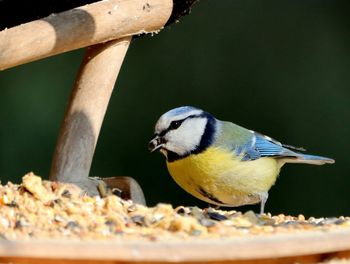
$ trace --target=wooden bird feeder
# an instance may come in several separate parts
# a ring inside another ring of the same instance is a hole
[[[144,203],[143,193],[137,183],[130,178],[120,177],[101,179],[88,177],[97,140],[112,91],[132,38],[141,34],[160,31],[164,26],[177,20],[180,16],[187,14],[195,0],[105,0],[78,7],[58,13],[52,14],[52,10],[44,17],[5,29],[0,32],[0,70],[5,70],[12,67],[80,48],[87,47],[80,69],[73,87],[60,132],[53,158],[49,180],[75,183],[92,195],[98,194],[105,184],[112,188],[120,188],[130,198],[137,202]],[[192,242],[159,242],[155,243],[139,242],[127,242],[35,241],[0,241],[0,262],[43,263],[129,263],[266,263],[317,262],[330,257],[350,257],[350,232],[313,233],[294,235],[279,235],[260,238],[239,238],[230,240],[212,240]]]
[[[19,65],[80,48],[87,47],[87,49],[74,85],[64,117],[53,158],[49,180],[75,183],[92,195],[98,195],[106,183],[127,193],[136,201],[140,203],[145,203],[142,190],[134,180],[128,177],[103,179],[88,177],[98,137],[110,98],[120,69],[133,36],[147,33],[160,31],[166,24],[176,20],[182,15],[188,13],[191,6],[196,0],[179,1],[165,0],[106,0],[79,7],[6,29],[0,32],[0,71]]]

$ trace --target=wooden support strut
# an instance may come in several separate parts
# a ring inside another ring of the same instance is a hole
[[[131,36],[121,39],[89,47],[87,50],[71,95],[54,154],[50,176],[50,180],[75,183],[93,195],[98,194],[97,186],[99,182],[88,177],[96,144],[110,97],[119,71],[131,40]]]

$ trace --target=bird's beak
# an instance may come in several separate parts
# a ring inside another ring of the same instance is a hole
[[[152,152],[156,151],[162,148],[164,144],[162,138],[157,135],[149,142],[148,147],[149,151]]]

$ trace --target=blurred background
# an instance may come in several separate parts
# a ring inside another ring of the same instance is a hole
[[[153,134],[153,127],[159,116],[169,109],[184,105],[192,105],[206,110],[222,120],[229,120],[246,127],[266,134],[287,144],[304,147],[310,153],[333,157],[336,161],[335,165],[317,166],[293,164],[285,166],[275,186],[271,189],[266,211],[273,213],[297,214],[302,213],[308,216],[328,216],[349,215],[350,205],[350,160],[349,156],[350,116],[350,2],[318,0],[299,1],[219,0],[202,0],[193,9],[192,14],[154,36],[145,36],[134,40],[128,52],[110,103],[100,135],[90,175],[103,177],[123,175],[132,176],[141,184],[149,206],[161,202],[176,205],[195,205],[203,207],[208,205],[193,198],[178,187],[168,174],[163,156],[148,153],[147,144]],[[68,98],[83,55],[83,50],[77,50],[0,72],[0,177],[3,184],[9,181],[18,182],[26,172],[32,171],[48,179],[51,159]],[[258,211],[258,206],[247,206],[239,209]]]

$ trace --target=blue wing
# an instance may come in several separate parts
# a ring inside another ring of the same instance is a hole
[[[253,132],[254,135],[248,143],[241,147],[236,149],[236,153],[243,156],[242,160],[246,161],[249,160],[254,160],[263,157],[299,157],[303,155],[303,154],[295,152],[285,147],[279,142],[271,138],[255,132]],[[295,148],[290,146],[288,147]]]

